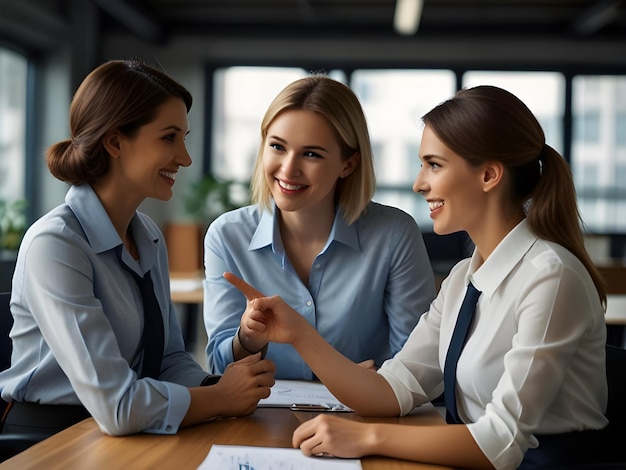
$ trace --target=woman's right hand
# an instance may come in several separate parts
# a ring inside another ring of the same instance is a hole
[[[293,344],[297,339],[310,325],[306,320],[278,296],[266,297],[244,281],[231,273],[224,273],[224,277],[242,292],[249,301],[247,309],[241,321],[241,327],[248,336],[270,342]]]

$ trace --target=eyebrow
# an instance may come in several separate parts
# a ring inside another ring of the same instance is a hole
[[[185,131],[177,126],[173,125],[169,126],[167,126],[160,130],[163,132],[164,131],[173,130],[179,132],[184,132],[185,135],[188,135],[190,131],[190,130]]]
[[[324,152],[328,153],[327,149],[321,146],[315,145],[306,145],[302,148],[309,150],[320,150]],[[276,140],[287,145],[288,141],[280,137],[273,135],[267,135],[267,140],[271,139]]]

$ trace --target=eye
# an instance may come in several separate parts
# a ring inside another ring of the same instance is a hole
[[[284,150],[284,146],[278,143],[270,143],[269,146],[270,147],[274,149],[279,151]]]
[[[171,142],[174,142],[176,138],[176,135],[173,133],[169,134],[168,134],[164,136],[163,135],[163,139]]]
[[[429,161],[428,164],[431,168],[435,169],[440,168],[440,165],[438,163],[431,161]]]
[[[319,158],[323,158],[321,155],[315,152],[311,151],[306,151],[302,154],[306,157],[318,159]]]

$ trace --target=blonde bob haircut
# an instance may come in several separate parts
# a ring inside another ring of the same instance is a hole
[[[324,75],[316,74],[293,82],[283,89],[270,104],[261,122],[261,141],[251,181],[251,201],[269,211],[272,210],[272,195],[265,177],[262,161],[268,129],[278,115],[288,110],[306,110],[316,112],[325,118],[335,135],[342,152],[342,158],[346,160],[356,153],[359,157],[354,170],[347,176],[337,181],[335,197],[336,204],[341,210],[346,223],[351,224],[361,215],[372,198],[376,185],[371,144],[366,119],[358,98],[349,87]]]

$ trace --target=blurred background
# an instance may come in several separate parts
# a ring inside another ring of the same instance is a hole
[[[375,200],[403,208],[419,221],[436,271],[441,274],[470,251],[464,235],[434,236],[424,200],[410,191],[419,168],[420,116],[460,88],[480,84],[500,85],[518,95],[540,119],[550,143],[571,163],[591,253],[600,264],[624,263],[626,232],[626,8],[621,0],[119,0],[0,0],[0,226],[5,258],[14,256],[15,242],[24,226],[63,201],[67,186],[49,175],[43,157],[46,147],[69,136],[68,113],[72,95],[86,74],[107,59],[136,58],[160,65],[193,93],[194,103],[189,116],[191,132],[186,141],[194,164],[179,173],[172,202],[147,201],[143,207],[164,230],[179,224],[196,223],[203,232],[212,217],[202,205],[224,210],[247,202],[247,187],[259,142],[259,125],[266,107],[277,92],[294,79],[319,71],[349,84],[361,99],[368,120],[375,153],[378,183]],[[217,203],[217,192],[226,188],[227,200]],[[200,269],[197,265],[173,270]]]

